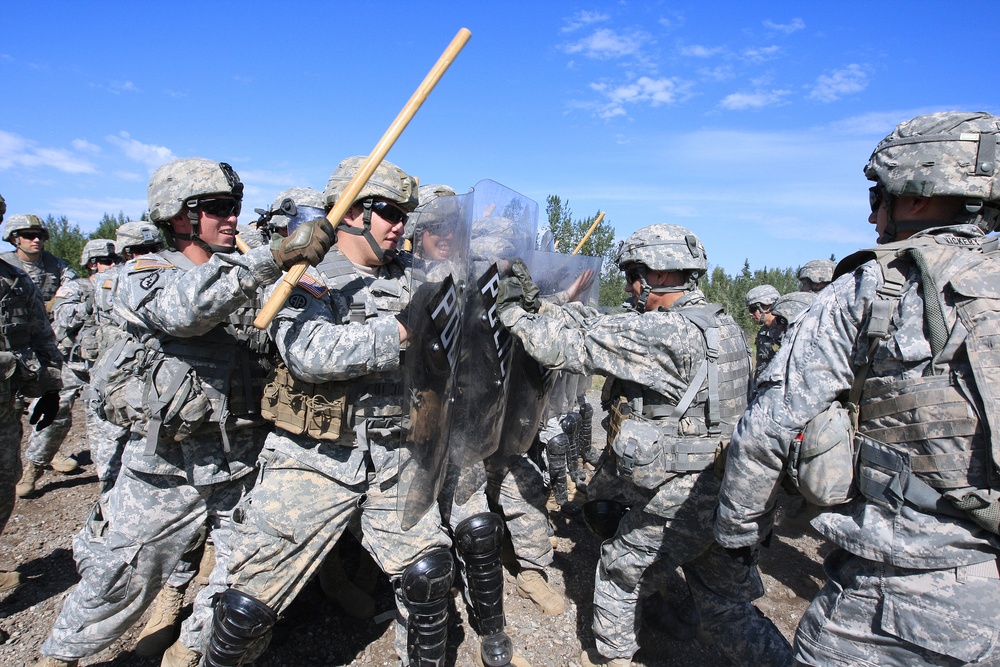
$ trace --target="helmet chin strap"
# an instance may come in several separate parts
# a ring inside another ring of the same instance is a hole
[[[218,253],[223,254],[229,254],[236,251],[235,246],[229,246],[206,243],[200,236],[200,228],[199,215],[197,210],[188,208],[187,215],[193,231],[189,234],[173,231],[172,233],[175,239],[190,241],[210,254]]]
[[[651,286],[646,279],[647,268],[639,264],[638,271],[642,290],[635,304],[635,309],[639,312],[646,312],[647,301],[650,294],[667,294],[688,292],[696,288],[699,275],[696,271],[688,271],[684,285],[674,286]]]
[[[373,200],[369,199],[362,201],[363,209],[363,214],[362,218],[363,224],[362,228],[353,227],[349,225],[340,225],[337,229],[338,233],[343,232],[351,235],[364,237],[375,254],[379,264],[385,264],[391,261],[396,257],[397,253],[396,249],[384,249],[377,243],[371,233],[371,220]]]

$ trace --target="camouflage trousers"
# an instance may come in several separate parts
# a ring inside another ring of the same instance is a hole
[[[92,459],[95,465],[98,475],[98,479],[103,482],[112,481],[116,479],[120,470],[122,453],[129,440],[130,432],[128,427],[119,426],[102,418],[98,413],[94,405],[96,398],[89,395],[89,386],[83,393],[88,443]]]
[[[865,559],[839,549],[829,555],[824,566],[829,579],[801,619],[795,638],[795,658],[801,665],[885,667],[984,665],[1000,665],[1000,652],[997,648],[997,636],[1000,625],[1000,576],[997,559],[971,566],[937,570],[918,570],[899,568]]]
[[[54,421],[43,430],[31,432],[24,453],[24,459],[40,466],[48,465],[57,453],[72,425],[72,407],[88,382],[89,372],[84,364],[75,362],[64,364],[61,372],[63,387],[59,393],[59,407]]]
[[[51,632],[41,649],[43,655],[69,661],[87,657],[110,645],[140,618],[196,539],[204,525],[209,524],[215,544],[216,563],[207,585],[197,594],[191,615],[183,624],[180,640],[185,646],[201,648],[207,642],[213,613],[213,597],[225,589],[232,511],[251,483],[253,475],[213,485],[197,486],[189,484],[181,477],[140,473],[124,468],[112,490],[96,504],[82,529],[73,540],[74,555],[81,580],[67,598]]]
[[[279,614],[287,607],[317,571],[352,519],[360,511],[362,543],[396,587],[405,568],[432,550],[450,547],[451,541],[443,529],[437,507],[432,508],[409,530],[402,530],[398,509],[396,452],[369,442],[375,466],[375,478],[370,484],[346,485],[282,452],[265,448],[260,457],[260,469],[255,487],[239,507],[234,523],[230,586],[257,599]],[[397,589],[397,608],[396,651],[406,661],[406,612]]]
[[[16,498],[15,487],[22,474],[22,466],[20,452],[20,443],[22,435],[21,414],[11,399],[0,403],[0,534],[13,512]]]
[[[542,570],[552,563],[553,553],[550,539],[553,535],[546,508],[548,492],[541,471],[527,455],[515,455],[506,458],[500,466],[488,463],[488,482],[486,493],[489,501],[499,508],[506,525],[517,561],[522,569]]]
[[[593,629],[599,653],[610,658],[631,658],[639,648],[636,639],[639,623],[639,599],[653,591],[645,591],[643,576],[648,569],[662,560],[683,570],[701,619],[701,629],[716,640],[715,648],[734,665],[791,665],[790,647],[777,628],[750,603],[764,593],[758,570],[730,556],[713,540],[712,523],[720,483],[711,469],[700,473],[680,475],[666,482],[647,505],[632,507],[623,518],[614,538],[603,543],[595,581]]]

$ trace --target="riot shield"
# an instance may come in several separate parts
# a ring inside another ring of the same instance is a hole
[[[404,530],[414,526],[438,499],[447,470],[449,426],[455,401],[456,377],[461,351],[462,319],[469,268],[468,255],[471,203],[471,195],[439,197],[426,206],[421,206],[414,222],[410,304],[404,311],[409,337],[403,360],[403,393],[406,403],[400,456],[398,510]]]
[[[510,263],[515,259],[528,260],[534,246],[537,226],[538,206],[535,202],[493,181],[485,180],[477,183],[472,192],[473,220],[470,241],[470,269],[463,316],[462,352],[456,380],[456,391],[450,428],[449,452],[456,476],[453,501],[462,505],[485,481],[485,472],[481,463],[499,447],[510,377],[513,338],[503,326],[496,312],[496,298],[500,280],[509,270]]]
[[[510,385],[497,457],[527,453],[541,425],[549,395],[559,374],[544,368],[528,355],[516,339],[511,358]],[[570,287],[579,275],[588,269],[594,271],[595,279],[591,285],[581,296],[580,301],[596,305],[597,284],[602,258],[543,251],[536,251],[526,260],[533,280],[539,288],[541,298],[558,298],[559,294]]]

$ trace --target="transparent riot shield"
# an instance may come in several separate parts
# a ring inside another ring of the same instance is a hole
[[[502,325],[496,311],[496,299],[500,280],[508,273],[511,262],[516,259],[528,260],[534,248],[538,213],[537,203],[493,181],[486,180],[478,182],[472,192],[473,220],[470,241],[470,269],[463,316],[462,352],[456,379],[456,392],[451,421],[449,451],[454,475],[453,502],[463,505],[485,482],[485,471],[482,462],[498,449],[510,379],[513,338]]]
[[[501,434],[500,444],[497,455],[503,457],[527,453],[541,425],[549,395],[559,374],[544,368],[527,354],[520,343],[516,341],[511,357],[510,385]],[[527,261],[533,281],[538,285],[541,298],[561,302],[566,300],[566,292],[577,278],[588,270],[594,275],[591,285],[579,295],[578,300],[596,306],[601,258],[542,251],[535,251]]]
[[[417,523],[438,499],[447,472],[450,421],[455,403],[456,374],[460,359],[466,284],[469,272],[468,251],[470,225],[471,195],[441,197],[418,209],[412,236],[413,244],[410,303],[404,312],[409,336],[403,362],[403,391],[406,407],[400,455],[398,510],[404,530]]]

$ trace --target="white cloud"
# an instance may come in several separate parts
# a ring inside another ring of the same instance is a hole
[[[71,142],[72,147],[78,151],[96,154],[101,152],[101,147],[82,139],[76,139]]]
[[[584,27],[592,24],[606,21],[610,18],[609,15],[596,11],[588,11],[582,10],[573,15],[570,19],[567,19],[561,31],[565,33],[572,32]]]
[[[703,58],[707,58],[715,56],[725,52],[725,47],[708,47],[700,45],[691,45],[679,48],[681,55],[690,57]]]
[[[713,68],[702,68],[698,69],[698,74],[706,79],[717,81],[723,81],[731,79],[736,75],[731,65],[721,65]]]
[[[570,54],[581,54],[591,58],[603,60],[640,54],[643,46],[651,41],[651,35],[640,31],[624,34],[606,28],[602,28],[597,30],[589,36],[572,43],[563,45],[563,50]]]
[[[39,147],[35,142],[16,134],[0,130],[0,169],[7,169],[19,167],[32,169],[45,167],[52,168],[65,173],[77,174],[82,173],[96,173],[96,166],[87,159],[66,149],[58,148]]]
[[[833,102],[844,96],[864,90],[868,84],[868,77],[863,67],[857,64],[849,64],[847,67],[819,76],[809,96],[811,99],[815,99],[821,102]]]
[[[59,215],[66,215],[70,222],[79,225],[82,231],[87,232],[94,230],[104,214],[115,215],[122,211],[129,219],[138,220],[147,208],[146,198],[136,199],[108,197],[103,199],[73,198],[63,198],[55,200],[51,203],[52,210],[59,211]]]
[[[800,18],[793,18],[790,22],[783,24],[777,23],[768,19],[763,21],[763,26],[768,29],[786,34],[791,34],[805,28],[805,22]]]
[[[765,46],[767,47],[751,48],[744,50],[742,54],[745,59],[751,62],[758,63],[774,59],[780,53],[781,49],[778,45]]]
[[[152,170],[166,162],[177,158],[169,148],[150,144],[144,144],[130,137],[129,132],[123,131],[116,135],[110,135],[106,137],[107,141],[121,150],[128,158],[144,164]]]
[[[757,91],[750,93],[734,93],[726,96],[720,103],[721,107],[730,110],[759,109],[779,105],[791,91],[777,89],[766,91]]]
[[[591,83],[590,88],[607,98],[607,103],[598,109],[598,115],[605,119],[626,114],[625,106],[631,104],[647,104],[652,107],[673,104],[688,98],[691,84],[678,78],[652,78],[644,76],[623,85],[614,86],[604,83]]]

